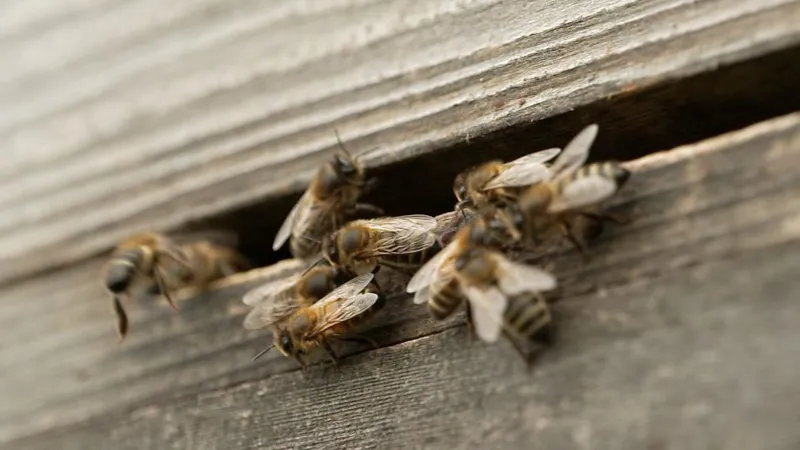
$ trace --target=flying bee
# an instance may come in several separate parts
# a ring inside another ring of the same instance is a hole
[[[381,210],[374,206],[356,202],[361,195],[370,185],[370,181],[366,180],[364,165],[347,151],[336,132],[337,141],[340,147],[331,160],[322,166],[311,180],[307,189],[288,215],[274,239],[273,250],[277,250],[291,237],[290,249],[293,256],[299,259],[309,259],[319,254],[322,238],[340,226],[347,217],[358,212],[381,214]]]
[[[302,357],[318,347],[322,347],[335,365],[339,359],[328,341],[334,339],[346,341],[366,341],[375,346],[373,342],[365,338],[352,335],[351,329],[360,324],[375,311],[383,306],[384,301],[383,296],[370,287],[374,275],[370,273],[355,277],[333,290],[318,301],[310,305],[299,307],[274,327],[273,344],[257,355],[254,360],[258,358],[275,346],[284,356],[294,358],[305,370],[306,364]]]
[[[458,202],[455,209],[460,211],[466,208],[471,209],[479,209],[491,204],[498,205],[514,199],[520,188],[531,185],[546,179],[549,173],[546,163],[556,157],[561,151],[557,148],[551,148],[526,155],[507,163],[497,160],[489,161],[469,169],[457,175],[454,181],[453,190]]]
[[[253,308],[246,317],[243,324],[246,329],[258,329],[274,325],[283,321],[300,308],[310,306],[347,281],[352,277],[341,269],[327,265],[314,265],[304,272],[279,282],[266,284],[255,288],[244,295],[243,302]]]
[[[598,129],[597,125],[593,124],[585,128],[575,136],[549,169],[551,174],[545,181],[529,187],[520,194],[516,203],[511,205],[508,210],[524,216],[524,229],[522,233],[531,241],[536,242],[539,236],[556,227],[581,251],[585,251],[583,245],[573,232],[572,227],[573,219],[582,215],[593,220],[621,222],[617,218],[596,212],[598,204],[614,195],[627,181],[630,175],[629,171],[616,162],[606,162],[583,165],[588,157],[588,151],[596,136]]]
[[[113,294],[114,308],[117,318],[117,328],[121,341],[126,336],[128,328],[128,317],[122,305],[122,299],[130,297],[130,292],[140,280],[145,283],[150,294],[162,294],[172,308],[178,310],[172,298],[172,291],[186,287],[193,287],[199,290],[205,290],[210,283],[248,268],[247,260],[235,250],[235,236],[223,233],[204,233],[180,237],[168,237],[154,233],[141,233],[133,236],[118,245],[106,266],[104,282],[108,290]]]
[[[379,265],[384,265],[403,272],[407,272],[415,270],[436,253],[440,247],[435,231],[438,223],[435,218],[425,215],[405,215],[407,216],[390,217],[352,221],[325,238],[322,249],[323,255],[332,265],[345,268],[356,274],[371,272]]]
[[[406,292],[415,293],[414,303],[427,303],[431,315],[438,320],[442,320],[450,315],[466,300],[468,311],[468,322],[478,336],[486,342],[494,342],[502,329],[508,328],[503,316],[510,297],[525,293],[545,291],[555,288],[555,277],[538,268],[510,261],[496,249],[508,237],[500,221],[479,217],[460,230],[452,242],[418,271],[409,282]]]

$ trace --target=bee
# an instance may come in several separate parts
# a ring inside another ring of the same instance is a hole
[[[345,268],[356,274],[371,272],[379,265],[384,265],[403,272],[414,271],[437,252],[440,247],[436,233],[437,222],[435,218],[425,215],[408,215],[402,216],[352,221],[325,238],[322,249],[323,255],[332,265]]]
[[[626,183],[630,176],[630,172],[618,163],[613,161],[583,165],[588,157],[588,151],[596,136],[598,129],[597,125],[593,124],[585,128],[573,138],[549,169],[550,174],[547,179],[524,190],[508,210],[517,210],[513,213],[524,216],[524,229],[521,234],[525,235],[527,240],[535,243],[541,235],[557,226],[562,234],[566,236],[576,248],[585,253],[585,247],[573,232],[572,227],[573,219],[581,215],[593,220],[621,222],[619,218],[598,213],[596,208],[599,203],[611,197]]]
[[[286,218],[274,239],[273,250],[278,250],[291,237],[290,250],[293,256],[299,259],[309,259],[319,254],[322,238],[340,226],[346,217],[359,212],[364,212],[379,215],[383,212],[373,205],[357,203],[358,198],[372,184],[366,178],[364,165],[349,153],[336,132],[337,141],[340,147],[331,160],[322,166],[311,180],[309,186]]]
[[[223,233],[204,233],[179,237],[168,237],[154,233],[143,233],[132,236],[117,246],[106,266],[104,281],[106,288],[114,295],[113,302],[117,320],[117,329],[121,342],[126,335],[128,328],[128,317],[122,305],[122,299],[130,297],[130,293],[137,281],[141,280],[146,284],[148,292],[152,294],[162,294],[172,308],[178,310],[171,295],[173,290],[190,286],[200,290],[206,289],[210,283],[248,268],[247,260],[235,250],[235,236]]]
[[[353,277],[341,269],[327,265],[314,265],[304,272],[279,282],[262,285],[246,293],[242,301],[253,308],[246,317],[243,324],[246,329],[258,329],[274,325],[283,321],[299,308],[310,306]]]
[[[538,268],[510,261],[496,248],[510,236],[504,232],[503,222],[479,217],[460,230],[451,243],[418,271],[408,283],[407,292],[415,294],[414,303],[427,303],[429,311],[435,319],[442,320],[449,316],[466,300],[468,312],[468,323],[478,337],[485,342],[495,342],[501,330],[510,328],[504,317],[509,298],[525,293],[537,293],[555,288],[556,280],[552,275]]]
[[[294,358],[304,369],[308,366],[302,356],[319,347],[324,349],[335,366],[339,359],[328,341],[332,339],[347,341],[365,341],[377,347],[371,340],[350,334],[350,330],[362,322],[384,304],[383,296],[369,288],[374,276],[369,273],[354,278],[336,288],[315,303],[298,308],[274,327],[273,344],[254,357],[254,361],[274,347],[278,349],[284,356]]]
[[[497,160],[486,162],[465,171],[457,175],[454,181],[453,190],[458,202],[455,208],[457,212],[466,209],[480,209],[491,204],[497,205],[502,204],[516,197],[519,188],[531,185],[547,178],[549,172],[545,163],[556,157],[561,151],[557,148],[552,148],[526,155],[522,157],[507,163]]]

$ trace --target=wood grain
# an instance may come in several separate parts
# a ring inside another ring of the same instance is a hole
[[[800,114],[793,114],[704,142],[652,155],[630,163],[634,175],[612,207],[634,214],[633,224],[608,229],[594,244],[588,261],[564,246],[546,260],[563,286],[554,310],[559,330],[555,346],[543,354],[530,374],[505,341],[494,347],[468,343],[460,318],[435,324],[407,299],[395,296],[369,332],[384,348],[372,351],[349,347],[340,373],[318,365],[303,374],[294,363],[274,353],[255,365],[248,360],[267,342],[258,332],[245,332],[240,325],[245,309],[239,300],[248,283],[238,284],[181,304],[182,314],[173,315],[165,305],[133,306],[131,340],[116,350],[109,302],[95,281],[98,260],[4,289],[0,315],[2,325],[0,439],[10,448],[297,448],[313,445],[341,448],[373,447],[379,443],[419,448],[466,448],[483,442],[506,448],[754,449],[791,449],[800,443],[796,410],[800,312],[794,300],[798,287],[794,261],[800,245],[800,175],[793,166],[800,154]]]
[[[41,1],[4,3],[0,47],[0,104],[14,106],[0,109],[0,135],[5,159],[0,172],[0,282],[101,253],[126,236],[142,229],[170,230],[232,208],[297,191],[334,146],[333,129],[337,128],[355,152],[378,149],[366,159],[372,167],[424,153],[513,124],[531,122],[606,98],[791,46],[799,41],[800,0],[606,0],[602,1],[494,0],[388,1],[356,0],[275,2],[217,1],[205,0],[166,6],[154,0],[139,0],[122,5],[104,0],[81,0],[52,6]]]

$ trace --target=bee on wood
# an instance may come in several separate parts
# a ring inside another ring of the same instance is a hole
[[[172,291],[187,287],[193,287],[199,290],[204,290],[214,281],[247,269],[249,265],[245,258],[235,250],[236,240],[235,236],[224,233],[202,233],[194,235],[169,237],[154,233],[143,233],[132,236],[117,246],[106,266],[104,280],[105,286],[113,295],[114,308],[117,318],[117,328],[121,341],[126,336],[128,328],[128,317],[122,305],[122,299],[130,297],[131,291],[140,280],[150,294],[162,294],[173,309],[178,310],[172,298]]]
[[[552,148],[526,155],[507,163],[497,160],[486,162],[465,171],[457,175],[454,181],[453,190],[458,202],[455,209],[459,211],[466,209],[481,209],[489,205],[498,206],[508,201],[513,200],[521,187],[528,186],[543,180],[548,176],[548,169],[545,163],[556,157],[561,150],[557,148]]]
[[[259,329],[280,323],[301,307],[307,307],[312,305],[329,293],[353,277],[338,268],[327,265],[314,265],[304,272],[280,281],[266,284],[255,288],[244,295],[243,302],[253,308],[246,317],[243,324],[246,329]]]
[[[351,329],[362,323],[374,312],[384,305],[384,297],[370,287],[374,274],[368,273],[354,278],[338,287],[313,304],[299,307],[286,318],[274,325],[273,344],[255,356],[254,361],[275,346],[284,356],[294,358],[304,369],[308,366],[302,357],[316,348],[323,348],[335,366],[338,362],[338,358],[330,344],[331,339],[346,341],[365,341],[376,347],[375,343],[364,337],[356,336],[351,333]]]
[[[370,186],[370,182],[366,179],[364,166],[358,159],[350,155],[336,132],[340,150],[334,154],[333,158],[321,167],[311,181],[307,189],[288,215],[274,239],[273,250],[278,250],[291,237],[290,248],[293,257],[300,259],[308,259],[319,255],[322,238],[340,226],[347,217],[359,212],[363,212],[378,215],[383,213],[380,209],[372,205],[357,203],[358,198]]]
[[[523,294],[550,290],[556,287],[556,280],[552,275],[535,267],[510,261],[495,248],[510,237],[505,232],[502,222],[478,217],[460,230],[452,242],[420,269],[408,283],[407,292],[415,294],[414,303],[427,303],[429,311],[435,319],[442,320],[449,316],[466,300],[468,312],[468,323],[478,337],[485,342],[495,342],[501,330],[509,330],[516,334],[523,330],[515,330],[504,318],[509,298]],[[527,327],[531,324],[520,322]]]
[[[322,249],[323,255],[333,266],[342,267],[356,274],[362,274],[374,271],[377,265],[387,266],[400,271],[412,273],[440,249],[435,231],[437,226],[436,218],[425,215],[405,215],[407,216],[390,217],[352,221],[325,238]]]
[[[585,248],[573,231],[571,225],[576,216],[584,216],[592,220],[622,222],[618,218],[597,212],[598,204],[613,196],[629,179],[630,172],[616,162],[606,162],[583,165],[588,157],[589,149],[595,138],[598,130],[598,126],[594,124],[585,128],[573,138],[549,169],[550,174],[545,180],[526,189],[519,195],[517,202],[509,207],[509,211],[517,210],[513,213],[524,216],[522,233],[530,241],[535,243],[539,237],[556,227],[568,238],[575,247],[584,252]]]

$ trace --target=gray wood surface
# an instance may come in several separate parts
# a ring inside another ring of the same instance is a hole
[[[800,172],[794,169],[800,154],[800,113],[632,162],[633,178],[614,202],[614,209],[634,215],[630,226],[609,228],[594,244],[588,261],[566,247],[555,250],[546,263],[558,276],[563,289],[553,309],[559,329],[554,347],[543,353],[529,373],[506,341],[492,347],[469,342],[460,317],[445,323],[434,323],[405,297],[394,296],[369,331],[383,347],[378,350],[349,349],[340,372],[318,365],[303,374],[294,363],[273,352],[254,365],[249,360],[268,340],[259,332],[246,332],[239,326],[245,310],[239,299],[249,283],[239,281],[203,297],[181,302],[182,314],[176,316],[163,304],[131,306],[132,326],[130,340],[117,350],[109,302],[96,281],[100,261],[93,261],[3,289],[0,310],[3,337],[0,352],[1,441],[7,449],[305,448],[357,448],[383,445],[418,448],[479,448],[676,449],[795,449],[800,443],[797,402],[800,397],[800,334],[796,261],[800,245]],[[289,264],[277,272],[293,271]]]
[[[598,1],[514,0],[348,0],[264,2],[206,0],[169,4],[153,0],[48,2],[33,0],[0,4],[3,27],[0,31],[0,105],[0,141],[4,146],[0,170],[0,282],[99,253],[134,231],[171,229],[219,212],[298,189],[334,145],[334,127],[357,153],[377,149],[367,160],[373,166],[443,147],[511,124],[532,122],[602,99],[793,45],[800,41],[800,0],[610,0]]]

